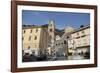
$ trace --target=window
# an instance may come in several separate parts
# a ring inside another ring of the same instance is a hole
[[[36,29],[36,32],[38,32],[38,29]]]
[[[81,37],[76,37],[76,39],[79,39]]]
[[[82,31],[82,34],[84,34],[84,31]]]
[[[76,34],[79,35],[79,33]]]
[[[87,35],[84,35],[80,37],[85,37]]]
[[[52,32],[52,29],[50,29],[50,32]]]
[[[27,31],[24,30],[23,32],[25,33]]]
[[[22,37],[22,40],[24,40],[24,37]]]
[[[69,37],[70,36],[67,36],[67,40]]]
[[[30,33],[32,33],[32,29],[31,28]]]
[[[28,49],[30,49],[30,46],[28,46]]]
[[[64,39],[64,44],[67,44],[65,40]]]
[[[37,36],[35,36],[34,40],[37,40]]]
[[[32,52],[33,56],[35,53],[35,51],[33,49]]]
[[[29,42],[31,40],[31,36],[29,36]]]

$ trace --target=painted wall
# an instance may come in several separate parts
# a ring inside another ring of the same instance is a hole
[[[10,65],[11,55],[11,47],[10,49],[11,45],[10,47],[11,43],[11,35],[10,37],[11,33],[11,29],[10,31],[11,27],[11,21],[10,23],[11,19],[11,13],[10,11],[11,7],[10,0],[0,0],[0,73],[11,73],[10,71],[10,67],[11,63]],[[92,68],[76,69],[60,70],[46,71],[30,72],[25,72],[28,73],[76,73],[74,72],[79,73],[99,73],[100,71],[100,57],[98,57],[98,68]],[[100,0],[33,0],[36,1],[44,1],[48,2],[46,1],[51,2],[67,3],[82,4],[88,4],[92,5],[92,4],[94,5],[98,5],[98,10],[99,8],[98,13],[99,13],[98,15],[98,19],[100,19]],[[98,31],[100,31],[100,25],[98,25]],[[100,37],[100,33],[99,32],[98,37]],[[100,49],[98,49],[98,52],[100,52]],[[100,53],[98,53],[98,56],[100,56]],[[100,21],[97,23],[100,24]],[[97,46],[100,48],[100,45]],[[100,38],[97,39],[100,40]],[[100,41],[98,42],[99,44],[100,42]]]

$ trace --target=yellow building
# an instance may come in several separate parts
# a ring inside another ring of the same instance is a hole
[[[29,53],[30,54],[34,53],[36,55],[47,54],[51,55],[52,48],[54,43],[55,37],[55,33],[54,35],[55,29],[55,24],[53,20],[52,20],[50,21],[48,22],[50,23],[43,25],[40,26],[36,25],[32,25],[28,26],[30,25],[24,26],[23,25],[22,33],[23,47],[24,54],[25,53]]]
[[[45,26],[25,26],[27,27],[23,27],[22,32],[23,48],[24,53],[30,53],[30,54],[34,53],[35,55],[39,55],[44,54],[46,49],[48,45],[48,40],[47,42],[48,38],[48,33],[47,29],[49,29]]]

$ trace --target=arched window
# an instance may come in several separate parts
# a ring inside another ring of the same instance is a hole
[[[24,30],[23,32],[25,33],[27,31]]]
[[[78,37],[79,36],[79,32],[77,32]]]
[[[38,32],[38,29],[36,29],[36,32]]]
[[[50,29],[50,32],[52,32],[52,29]]]
[[[22,37],[22,40],[24,40],[24,37]]]
[[[30,33],[32,33],[32,29],[31,28]]]
[[[34,40],[37,40],[37,36],[35,36]]]
[[[64,44],[68,44],[67,43],[64,39]]]
[[[67,36],[67,40],[69,37],[70,36]]]

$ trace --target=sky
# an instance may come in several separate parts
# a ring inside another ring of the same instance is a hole
[[[82,25],[86,25],[90,24],[90,14],[88,13],[83,13],[69,12],[56,12],[48,11],[50,12],[46,11],[41,11],[27,10],[23,10],[22,13],[22,24],[25,25],[41,25],[48,24],[50,20],[54,20],[55,22],[55,24],[56,28],[61,29],[63,29],[67,27],[68,26],[75,27],[73,28],[78,28]]]

